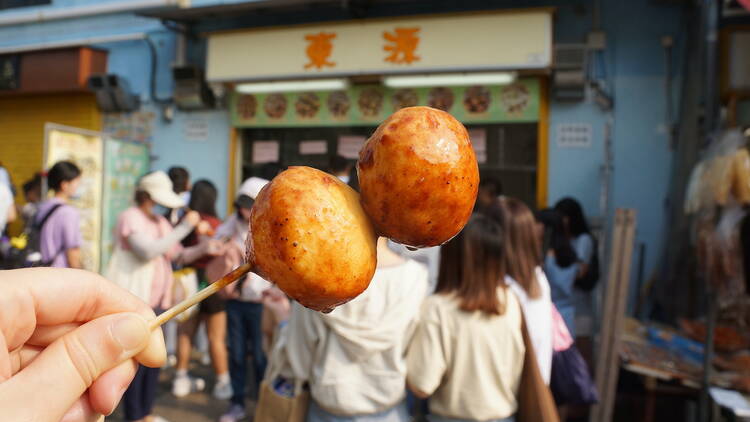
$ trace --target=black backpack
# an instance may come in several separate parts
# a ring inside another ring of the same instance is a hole
[[[48,220],[60,206],[64,204],[55,204],[42,219],[33,223],[24,233],[27,240],[26,245],[22,250],[14,247],[9,248],[3,257],[4,265],[5,269],[36,267],[42,267],[51,265],[54,260],[59,254],[59,252],[51,259],[47,261],[42,260],[41,247],[41,233],[44,226]]]
[[[592,291],[596,286],[600,277],[600,273],[598,251],[598,243],[595,237],[591,235],[593,246],[593,251],[587,272],[584,276],[575,280],[574,286],[579,289],[588,292]]]

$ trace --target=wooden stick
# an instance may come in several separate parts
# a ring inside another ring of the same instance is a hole
[[[237,268],[190,297],[184,300],[158,316],[150,322],[150,329],[154,330],[189,308],[205,299],[241,277],[251,271],[253,264],[247,263]]]

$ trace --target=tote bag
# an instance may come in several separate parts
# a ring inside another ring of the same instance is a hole
[[[185,268],[173,272],[172,296],[174,303],[178,303],[198,292],[199,283],[196,270],[193,268]],[[198,310],[199,304],[197,304],[192,306],[185,311],[177,315],[175,318],[180,323],[185,322],[195,315]]]
[[[136,296],[145,302],[149,304],[151,293],[151,289],[155,271],[155,260],[144,261],[140,259],[133,253],[118,246],[116,246],[111,257],[104,275],[108,279]]]
[[[525,316],[522,319],[522,332],[525,349],[523,369],[517,398],[518,402],[518,406],[516,418],[517,422],[560,422],[555,402],[549,388],[545,383],[541,375],[536,358],[533,345],[527,330]]]
[[[552,307],[553,321],[553,343],[554,347],[550,380],[550,387],[555,401],[558,405],[571,404],[590,405],[598,402],[598,392],[589,372],[587,364],[574,344],[566,324],[553,303]]]
[[[284,336],[280,335],[272,350],[264,379],[261,383],[258,401],[253,421],[264,422],[305,422],[310,399],[310,392],[304,388],[305,383],[300,380],[291,380],[292,389],[283,393],[277,390],[282,372],[288,365]]]

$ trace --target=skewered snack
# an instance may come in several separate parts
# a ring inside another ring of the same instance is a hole
[[[362,205],[379,234],[410,247],[425,247],[443,244],[457,234],[464,226],[470,217],[477,194],[479,178],[478,167],[467,131],[464,126],[448,113],[428,107],[410,107],[399,110],[382,123],[360,151],[358,170]]]
[[[457,234],[469,219],[477,193],[479,178],[477,162],[465,127],[448,113],[428,107],[408,107],[395,113],[379,126],[360,152],[358,168],[362,196],[333,176],[308,167],[293,167],[281,173],[261,190],[253,207],[250,219],[251,230],[247,240],[247,262],[191,297],[174,306],[151,321],[150,326],[154,329],[252,270],[272,282],[301,304],[312,309],[327,312],[357,296],[367,288],[375,272],[377,235],[385,236],[411,247],[424,247],[442,244]]]
[[[376,237],[372,226],[359,202],[359,196],[355,191],[332,175],[307,167],[293,167],[280,174],[262,189],[255,202],[250,219],[251,231],[247,241],[247,261],[253,264],[253,271],[276,284],[287,294],[308,308],[325,312],[354,298],[367,288],[375,270],[376,264]]]

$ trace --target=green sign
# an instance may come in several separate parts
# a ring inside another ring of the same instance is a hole
[[[393,89],[378,85],[358,85],[342,91],[253,94],[234,94],[231,99],[232,122],[237,127],[347,126],[366,126],[377,125],[397,109],[410,106],[424,105],[445,110],[464,123],[534,122],[538,120],[540,96],[538,78],[520,79],[508,85],[408,88]]]
[[[114,246],[114,232],[118,217],[121,212],[133,205],[133,196],[138,179],[150,170],[150,153],[148,145],[144,144],[107,138],[105,144],[104,152],[103,201],[103,212],[101,246],[101,270],[105,271]]]

